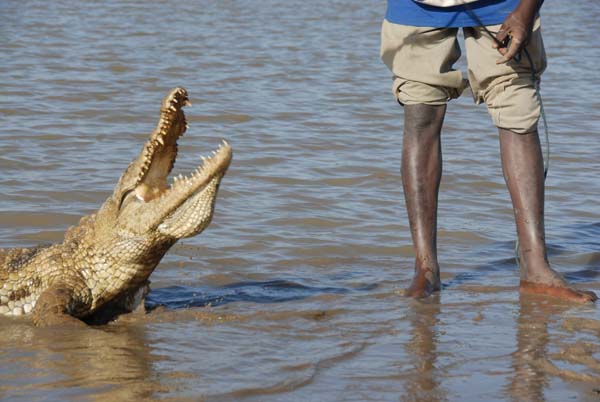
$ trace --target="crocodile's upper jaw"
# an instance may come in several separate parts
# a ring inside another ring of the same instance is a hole
[[[175,88],[163,99],[159,123],[144,146],[140,155],[131,164],[120,179],[112,198],[118,209],[117,223],[120,228],[137,235],[142,235],[152,232],[175,239],[192,236],[201,232],[208,224],[212,217],[218,186],[231,161],[232,152],[228,143],[223,141],[209,158],[202,157],[202,164],[196,170],[186,177],[180,176],[168,183],[168,177],[174,166],[177,155],[177,142],[186,130],[187,124],[182,107],[190,104],[187,93],[184,88]]]

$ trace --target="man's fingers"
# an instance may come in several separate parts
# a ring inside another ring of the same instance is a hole
[[[513,37],[510,43],[508,50],[503,49],[499,49],[500,53],[503,54],[503,57],[497,60],[495,64],[500,64],[505,63],[512,59],[519,52],[521,48],[522,41],[518,39]],[[506,50],[503,53],[502,50]]]
[[[508,30],[502,25],[500,29],[497,33],[495,39],[496,37],[496,42],[495,40],[493,44],[493,48],[497,49],[502,47],[501,45],[504,41],[506,38],[508,34]]]

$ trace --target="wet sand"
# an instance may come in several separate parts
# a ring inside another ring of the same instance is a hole
[[[222,185],[213,224],[202,235],[176,245],[153,274],[147,314],[131,314],[103,327],[35,329],[27,319],[0,318],[0,399],[8,401],[160,400],[173,401],[600,401],[600,312],[594,305],[574,306],[551,299],[519,295],[511,207],[501,174],[497,136],[484,107],[475,107],[467,96],[450,105],[443,135],[445,162],[440,199],[439,243],[443,288],[441,294],[423,301],[407,300],[400,293],[411,281],[413,256],[400,186],[401,110],[390,97],[390,76],[378,58],[379,30],[385,3],[254,2],[131,2],[72,3],[10,0],[0,3],[0,119],[0,247],[20,247],[61,241],[65,229],[102,204],[156,122],[161,97],[173,86],[186,86],[194,106],[187,111],[190,128],[183,141],[177,169],[184,172],[223,138],[230,140],[236,156]],[[594,46],[600,7],[592,0],[573,6],[552,1],[544,5],[542,18],[549,63],[542,89],[551,132],[552,154],[547,186],[546,221],[550,261],[577,287],[600,292],[600,216],[598,212],[600,108],[593,95],[600,85],[597,67],[600,50]]]

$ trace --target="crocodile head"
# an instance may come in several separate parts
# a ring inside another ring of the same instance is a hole
[[[210,157],[201,157],[201,165],[188,175],[169,179],[169,175],[174,167],[178,151],[177,143],[188,127],[182,107],[190,104],[186,90],[182,88],[174,88],[162,101],[160,117],[157,127],[151,134],[138,157],[131,163],[121,177],[109,202],[108,212],[112,217],[111,230],[117,229],[122,237],[152,237],[166,239],[173,241],[198,234],[210,223],[212,217],[219,184],[229,165],[232,157],[232,152],[228,143],[223,141]],[[96,220],[101,219],[102,210]]]

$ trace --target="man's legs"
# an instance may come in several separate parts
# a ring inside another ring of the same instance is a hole
[[[579,302],[595,301],[597,297],[593,292],[579,291],[571,288],[560,275],[550,268],[547,258],[546,252],[544,228],[544,189],[543,162],[539,138],[537,131],[525,134],[518,134],[508,130],[500,129],[500,142],[503,172],[512,200],[520,248],[520,259],[521,269],[520,292],[542,294]]]
[[[454,63],[460,58],[461,52],[457,39],[458,28],[445,28],[417,27],[394,24],[384,20],[382,26],[381,58],[394,75],[393,92],[397,101],[404,105],[404,135],[402,155],[402,175],[406,206],[416,255],[415,272],[413,280],[405,294],[412,297],[426,297],[441,288],[436,246],[437,222],[437,201],[442,168],[440,133],[446,108],[445,104],[451,99],[458,97],[467,86],[461,72],[453,68]]]
[[[411,285],[405,290],[405,295],[416,298],[427,297],[433,292],[440,290],[440,280],[439,267],[437,259],[437,213],[438,193],[442,170],[442,158],[440,134],[446,108],[445,105],[434,106],[422,104],[404,106],[404,130],[401,171],[407,212],[414,246],[416,254],[415,271]]]

